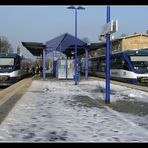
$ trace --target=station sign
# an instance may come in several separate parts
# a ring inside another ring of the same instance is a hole
[[[104,25],[103,25],[102,29],[102,33],[100,34],[106,35],[107,34],[111,34],[118,31],[118,24],[117,20],[115,21],[111,20],[110,22]]]
[[[110,34],[114,33],[118,31],[118,21],[117,20],[115,21],[111,20],[110,22],[102,26],[102,31],[100,35],[99,36],[99,40],[104,41],[105,40],[105,36],[108,34]]]

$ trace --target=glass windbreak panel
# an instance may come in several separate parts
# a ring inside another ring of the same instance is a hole
[[[131,56],[130,58],[132,63],[135,70],[139,72],[148,72],[148,56]]]
[[[11,70],[12,70],[14,62],[14,58],[0,58],[0,72],[7,72]]]

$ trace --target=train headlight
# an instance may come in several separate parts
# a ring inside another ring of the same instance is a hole
[[[139,67],[135,67],[133,68],[137,70],[138,68]]]
[[[7,76],[3,75],[5,76],[0,76],[0,80],[3,81],[5,81],[9,79],[9,76]]]

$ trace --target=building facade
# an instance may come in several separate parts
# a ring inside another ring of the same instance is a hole
[[[133,35],[121,37],[116,39],[111,40],[110,45],[110,49],[111,53],[117,52],[121,51],[130,50],[140,49],[148,47],[148,34],[133,34]],[[105,55],[106,51],[106,44],[105,42],[101,42],[99,43],[92,43],[89,48],[89,58],[94,57],[100,56],[101,55]]]

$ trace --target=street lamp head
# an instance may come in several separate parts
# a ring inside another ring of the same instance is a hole
[[[81,6],[76,7],[72,6],[68,6],[70,7],[67,7],[67,9],[73,9],[84,10],[85,8]]]
[[[79,9],[83,10],[82,9],[84,10],[85,8],[81,6],[78,6],[77,9],[81,10]]]
[[[67,9],[75,9],[75,7],[74,6],[71,6],[67,7]]]

